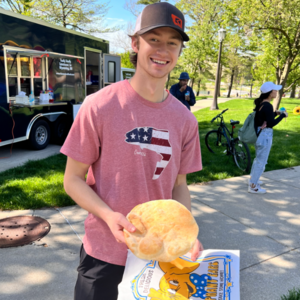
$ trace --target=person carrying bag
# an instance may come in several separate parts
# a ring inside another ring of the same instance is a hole
[[[272,144],[273,134],[273,127],[277,125],[283,118],[288,116],[287,111],[277,111],[273,112],[273,105],[269,102],[276,97],[277,93],[282,87],[281,85],[277,85],[271,82],[265,82],[260,89],[261,93],[260,97],[254,100],[255,108],[254,129],[258,136],[255,143],[256,155],[252,166],[249,183],[248,190],[249,193],[260,194],[266,193],[266,190],[261,188],[262,183],[259,179],[265,169],[271,148]],[[275,118],[278,114],[279,118]]]

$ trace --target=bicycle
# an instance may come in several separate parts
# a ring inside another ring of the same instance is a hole
[[[235,125],[239,124],[239,121],[229,120],[232,127],[231,133],[225,124],[223,114],[229,109],[225,109],[219,114],[211,120],[212,124],[216,119],[220,119],[219,129],[210,131],[206,134],[205,143],[209,151],[215,154],[219,155],[223,154],[228,155],[232,155],[235,163],[239,169],[245,172],[249,172],[251,165],[251,157],[250,152],[248,147],[245,143],[240,141],[238,137],[234,138],[234,131]]]

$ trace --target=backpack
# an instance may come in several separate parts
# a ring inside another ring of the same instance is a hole
[[[253,111],[255,112],[250,113],[246,119],[243,126],[238,130],[238,136],[241,141],[245,143],[255,144],[258,137],[255,130],[255,119],[256,111]]]

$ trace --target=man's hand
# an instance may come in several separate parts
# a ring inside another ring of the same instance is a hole
[[[199,252],[204,250],[203,246],[199,240],[197,239],[193,247],[189,252],[191,253],[191,257],[192,261],[196,261],[199,256]]]
[[[105,220],[115,238],[116,238],[117,242],[121,243],[125,243],[125,240],[123,231],[124,227],[128,232],[134,232],[136,229],[133,224],[132,224],[127,220],[125,216],[120,213],[116,212],[112,212]]]
[[[185,91],[187,87],[187,85],[183,85],[180,89],[181,92]]]

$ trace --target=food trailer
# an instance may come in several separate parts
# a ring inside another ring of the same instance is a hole
[[[63,142],[76,115],[85,97],[112,83],[119,81],[121,77],[120,56],[109,54],[109,43],[102,39],[71,30],[9,11],[0,8],[0,146],[28,140],[32,148],[37,150],[46,148],[51,138],[56,144]]]

